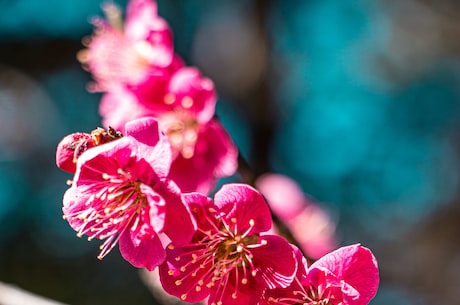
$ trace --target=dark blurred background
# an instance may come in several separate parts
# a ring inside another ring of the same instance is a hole
[[[159,0],[159,14],[169,22],[174,32],[176,50],[189,65],[198,66],[204,74],[215,81],[219,95],[217,113],[257,175],[271,170],[295,178],[305,191],[327,209],[337,223],[337,234],[342,245],[359,242],[372,249],[379,261],[381,276],[380,290],[371,305],[412,305],[433,304],[456,305],[460,303],[460,179],[460,2],[452,0],[307,0],[303,1],[259,0]],[[77,238],[62,217],[61,200],[70,176],[55,168],[54,155],[56,145],[65,134],[78,131],[90,131],[101,124],[97,111],[100,94],[88,93],[85,88],[92,77],[77,63],[76,54],[82,48],[81,39],[93,30],[87,18],[102,14],[98,0],[0,0],[0,280],[63,303],[88,305],[158,304],[139,278],[139,274],[114,251],[101,262],[96,259],[99,243]],[[127,1],[115,1],[123,8]]]

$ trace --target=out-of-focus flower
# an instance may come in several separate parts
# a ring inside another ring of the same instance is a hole
[[[101,247],[100,260],[109,253],[118,242],[122,256],[133,265],[151,270],[163,262],[166,255],[158,234],[163,233],[171,240],[178,244],[188,243],[195,231],[195,223],[188,208],[182,200],[180,190],[167,176],[171,162],[171,153],[168,141],[158,130],[157,120],[150,118],[141,118],[127,123],[125,128],[126,136],[105,144],[88,149],[78,158],[75,176],[69,189],[65,194],[63,212],[71,227],[76,230],[78,236],[87,235],[90,240],[94,238],[105,240]]]
[[[78,56],[84,65],[93,75],[97,83],[92,89],[106,91],[100,103],[100,112],[104,126],[111,126],[122,131],[125,123],[130,120],[146,116],[153,116],[157,118],[161,129],[168,137],[172,148],[173,158],[171,177],[178,185],[183,192],[195,192],[209,193],[213,188],[217,179],[234,174],[237,168],[237,150],[230,137],[219,121],[214,118],[217,97],[213,83],[209,78],[203,77],[198,69],[191,67],[185,67],[181,59],[174,51],[172,33],[166,21],[158,16],[156,2],[149,0],[130,0],[127,7],[126,21],[123,26],[120,10],[112,4],[105,4],[106,19],[97,18],[93,21],[96,28],[95,33],[88,42],[88,48]]]
[[[376,259],[370,250],[357,244],[340,248],[324,256],[308,267],[306,261],[298,249],[296,253],[299,264],[296,278],[288,288],[282,289],[267,290],[262,303],[266,305],[294,305],[298,304],[313,305],[367,305],[376,294],[379,283],[379,273]]]
[[[271,208],[272,212],[278,217],[289,230],[298,243],[298,245],[304,252],[307,255],[313,259],[317,259],[336,248],[337,244],[335,233],[335,225],[326,211],[306,197],[299,185],[289,177],[279,174],[270,174],[261,175],[257,180],[256,185],[257,189],[263,194]]]
[[[236,172],[238,151],[231,138],[218,120],[213,118],[215,110],[216,96],[213,82],[209,79],[202,76],[198,69],[190,67],[184,67],[175,72],[167,86],[167,93],[161,99],[145,96],[141,97],[126,88],[115,88],[103,96],[100,106],[100,113],[103,118],[103,125],[122,129],[126,121],[145,116],[154,116],[158,119],[160,128],[167,136],[172,147],[173,159],[170,176],[179,186],[183,192],[196,192],[209,193],[214,186],[217,178],[229,176]]]
[[[81,51],[78,57],[83,64],[93,75],[97,83],[93,89],[105,91],[117,85],[130,86],[141,90],[144,86],[151,88],[151,83],[156,83],[156,90],[161,89],[165,85],[170,73],[181,63],[180,59],[174,55],[173,44],[173,35],[166,21],[157,14],[157,3],[150,0],[130,0],[127,7],[126,20],[123,24],[119,8],[112,3],[106,3],[103,7],[106,14],[106,19],[97,17],[92,20],[96,29],[92,37],[86,41],[87,49]]]
[[[184,194],[184,197],[197,220],[198,229],[195,234],[191,243],[185,246],[179,246],[172,243],[167,247],[167,259],[159,268],[161,282],[165,291],[187,302],[194,302],[202,300],[209,296],[208,304],[221,304],[248,305],[257,304],[265,289],[285,288],[293,281],[297,267],[293,249],[286,240],[278,236],[260,234],[270,229],[271,225],[271,216],[267,205],[262,196],[252,187],[242,184],[226,184],[216,193],[213,204],[211,199],[199,193]]]

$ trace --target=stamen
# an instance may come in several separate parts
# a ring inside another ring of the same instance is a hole
[[[169,93],[164,96],[164,103],[170,105],[174,103],[175,101],[175,95],[170,93]]]
[[[192,98],[188,96],[184,96],[186,97],[183,97],[181,101],[181,105],[185,108],[187,108],[187,109],[192,107],[193,103],[194,103]]]

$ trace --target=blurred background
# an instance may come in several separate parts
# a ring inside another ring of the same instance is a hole
[[[460,303],[460,116],[460,2],[452,0],[307,0],[303,1],[259,0],[158,0],[159,12],[170,24],[174,32],[176,50],[188,64],[198,67],[215,82],[219,95],[217,113],[257,175],[270,171],[285,174],[295,179],[306,193],[325,208],[337,224],[336,230],[341,246],[358,242],[372,249],[379,262],[381,277],[380,290],[371,305],[415,305],[434,304],[455,305]],[[97,110],[100,95],[86,92],[86,87],[91,78],[81,67],[76,58],[77,52],[83,48],[81,40],[92,32],[89,17],[102,14],[99,1],[31,0],[0,0],[0,281],[66,304],[160,304],[141,280],[138,272],[114,251],[101,262],[96,259],[99,243],[76,238],[75,233],[62,218],[61,205],[69,175],[57,169],[54,162],[55,147],[62,137],[76,131],[90,131],[101,124]],[[114,1],[123,8],[127,1]]]

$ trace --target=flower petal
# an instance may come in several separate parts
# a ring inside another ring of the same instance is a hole
[[[351,305],[366,305],[375,296],[378,289],[379,281],[379,274],[377,260],[369,249],[357,244],[340,248],[324,256],[313,264],[310,268],[318,267],[322,267],[329,270],[339,279],[344,281],[347,285],[343,286],[344,299]],[[356,295],[356,291],[359,292],[359,296]]]
[[[136,245],[131,236],[129,230],[127,230],[121,234],[119,242],[119,246],[120,252],[123,257],[134,266],[140,268],[144,267],[151,271],[158,266],[163,263],[166,257],[166,253],[160,240],[158,236],[154,235],[151,239],[144,239],[140,241],[139,245]]]
[[[226,184],[215,194],[214,201],[215,204],[228,219],[236,218],[234,223],[238,223],[238,231],[242,233],[251,228],[249,235],[251,234],[268,231],[271,227],[272,223],[270,211],[266,202],[260,193],[249,185],[236,183],[234,184]]]
[[[257,278],[264,283],[263,287],[268,287],[269,289],[282,288],[288,287],[292,283],[297,271],[297,260],[295,256],[294,249],[285,239],[279,236],[271,235],[260,235],[261,242],[265,245],[251,249],[251,253],[253,256],[253,262],[257,270]]]
[[[237,166],[237,162],[238,152],[232,140],[224,128],[219,122],[212,120],[199,131],[194,153],[191,158],[184,158],[181,154],[173,161],[169,175],[179,186],[183,192],[198,192],[208,194],[212,190],[215,185],[217,178],[230,176],[235,173]]]
[[[166,206],[166,220],[164,232],[171,240],[174,244],[181,245],[189,242],[197,229],[196,223],[188,207],[182,199],[180,191],[176,184],[170,180],[164,179],[158,185],[155,191],[162,195],[162,196],[167,203]]]
[[[126,135],[132,136],[134,138],[138,141],[149,146],[153,146],[157,144],[160,138],[160,134],[157,120],[153,117],[144,117],[127,122],[125,126],[125,131]]]
[[[184,301],[192,303],[200,301],[207,297],[210,293],[211,289],[205,285],[199,285],[199,280],[209,273],[209,268],[200,268],[200,262],[193,259],[192,256],[195,250],[199,251],[199,248],[195,249],[187,248],[188,254],[183,254],[185,248],[175,247],[170,245],[166,249],[168,260],[159,267],[160,280],[165,291],[172,295],[176,296]],[[194,276],[190,276],[193,272]],[[182,267],[187,266],[185,269]]]

